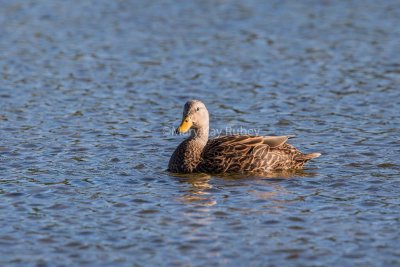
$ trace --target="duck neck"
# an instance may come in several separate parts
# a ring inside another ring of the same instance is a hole
[[[204,127],[202,128],[194,129],[191,133],[190,139],[201,145],[202,145],[203,148],[206,144],[208,140],[209,134],[209,127]]]

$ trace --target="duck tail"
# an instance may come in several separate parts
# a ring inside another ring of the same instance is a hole
[[[303,155],[299,158],[302,160],[307,161],[317,157],[321,156],[321,153],[311,153]]]

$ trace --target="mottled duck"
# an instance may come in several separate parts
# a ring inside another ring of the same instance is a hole
[[[316,153],[304,154],[293,146],[287,143],[290,136],[265,136],[243,135],[227,135],[209,139],[209,114],[205,104],[198,100],[190,100],[184,106],[182,123],[176,130],[177,133],[184,133],[191,130],[190,136],[179,145],[171,156],[168,167],[169,171],[176,173],[191,173],[195,172],[212,173],[263,173],[281,170],[289,170],[302,169],[304,164],[310,160],[320,156],[320,153]]]

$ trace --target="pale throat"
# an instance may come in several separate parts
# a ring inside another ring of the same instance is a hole
[[[192,139],[198,142],[203,143],[205,143],[202,145],[205,145],[207,143],[209,135],[209,125],[201,127],[200,128],[196,128],[191,131],[191,134],[190,139]]]

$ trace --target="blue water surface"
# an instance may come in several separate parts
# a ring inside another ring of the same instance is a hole
[[[0,266],[400,266],[400,139],[400,1],[304,1],[210,0],[198,1],[18,0],[12,1],[0,0],[0,242]],[[305,152],[321,152],[323,156],[311,162],[303,172],[257,176],[172,175],[166,171],[170,155],[183,137],[171,134],[181,119],[183,104],[192,97],[206,102],[211,115],[211,130],[254,129],[265,135],[297,135],[291,143]]]

